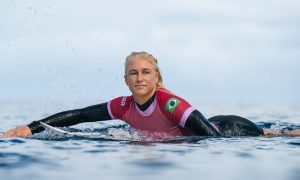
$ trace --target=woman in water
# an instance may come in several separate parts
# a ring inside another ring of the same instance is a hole
[[[79,123],[119,119],[124,121],[141,133],[150,137],[157,138],[167,138],[179,136],[199,135],[200,136],[257,136],[267,134],[275,134],[269,130],[260,128],[250,121],[244,118],[236,116],[216,116],[208,120],[196,109],[183,99],[164,88],[162,77],[158,66],[157,59],[151,54],[144,52],[133,52],[126,58],[125,67],[125,72],[124,79],[132,94],[131,96],[124,96],[116,98],[108,102],[91,106],[81,109],[77,109],[58,113],[39,121],[34,121],[28,125],[17,127],[7,131],[2,137],[28,137],[33,134],[38,133],[44,130],[43,126],[39,123],[40,121],[53,126],[61,127],[74,125]],[[298,130],[286,133],[299,136],[300,131]]]

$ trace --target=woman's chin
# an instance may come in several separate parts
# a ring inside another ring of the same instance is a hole
[[[145,96],[147,93],[144,91],[136,91],[132,94],[134,95],[139,96]]]
[[[150,92],[145,89],[136,89],[133,93],[133,95],[140,96],[145,96],[149,94]]]

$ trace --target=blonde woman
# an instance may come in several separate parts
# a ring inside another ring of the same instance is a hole
[[[256,136],[271,132],[260,128],[250,121],[246,119],[236,116],[217,116],[211,119],[211,122],[205,119],[201,113],[182,98],[172,93],[165,88],[157,60],[154,56],[146,52],[133,52],[126,58],[125,67],[125,74],[124,76],[125,82],[132,94],[131,96],[122,96],[105,103],[91,106],[81,109],[77,109],[58,113],[39,121],[34,121],[27,125],[18,127],[7,131],[2,137],[28,137],[35,133],[40,132],[44,130],[43,126],[39,123],[41,121],[53,126],[61,127],[74,125],[79,123],[119,119],[124,121],[142,134],[155,138],[167,138],[179,136],[199,135],[204,136],[218,136],[222,135],[237,136]]]

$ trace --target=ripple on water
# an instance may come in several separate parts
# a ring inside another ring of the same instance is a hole
[[[162,170],[164,169],[173,167],[177,166],[173,163],[168,161],[163,161],[160,159],[139,159],[141,160],[137,160],[130,162],[131,165],[138,166],[139,168],[143,167],[148,169],[149,167],[151,170],[156,169]]]
[[[24,167],[24,165],[26,165],[39,162],[39,160],[28,155],[17,153],[5,152],[7,153],[0,153],[0,167],[9,168]]]
[[[300,141],[295,141],[297,142],[288,142],[287,144],[295,146],[300,146]]]
[[[113,149],[96,149],[94,150],[90,150],[82,151],[89,154],[91,154],[104,153],[109,152],[107,153],[118,152],[120,151]]]
[[[52,149],[61,150],[79,150],[83,148],[81,147],[73,147],[59,146],[56,145],[51,147]]]
[[[17,143],[15,144],[20,144],[25,143],[25,141],[20,139],[9,139],[8,142]]]
[[[26,141],[18,138],[12,138],[8,139],[0,139],[0,143],[5,143],[9,142],[15,144],[19,144],[26,143]]]
[[[255,157],[250,153],[248,152],[237,152],[236,155],[243,158],[250,158],[250,159]]]

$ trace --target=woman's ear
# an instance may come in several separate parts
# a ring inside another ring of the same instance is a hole
[[[126,73],[124,76],[124,78],[125,82],[128,87],[127,77]]]

